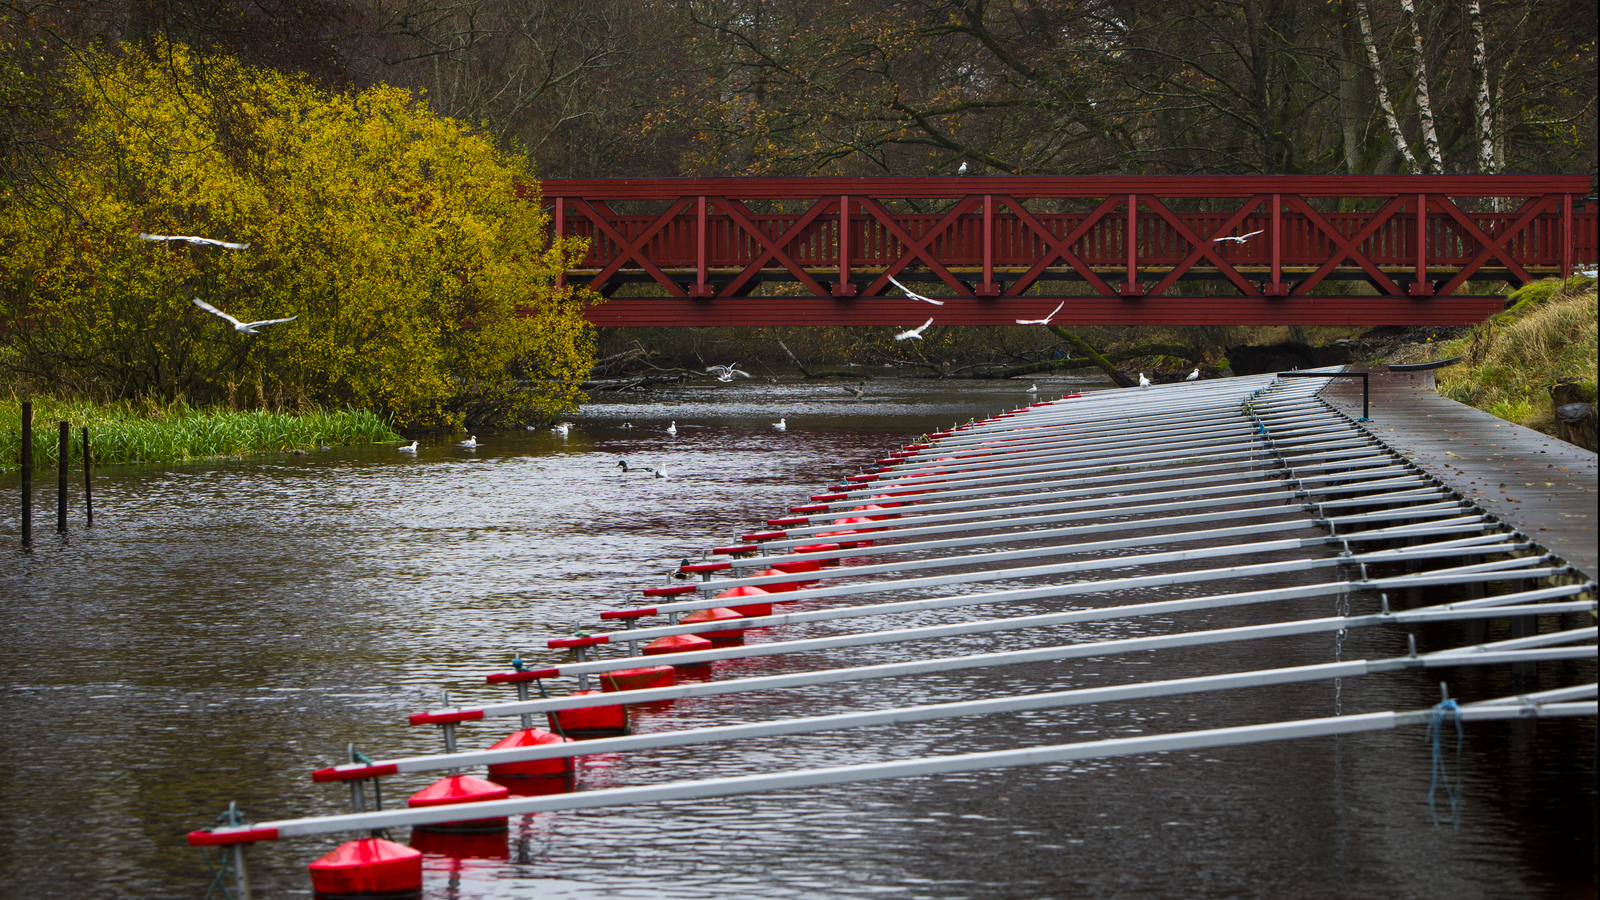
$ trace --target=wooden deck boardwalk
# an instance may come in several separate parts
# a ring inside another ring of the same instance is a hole
[[[1438,395],[1432,372],[1390,372],[1385,365],[1349,368],[1370,373],[1370,432],[1465,497],[1558,555],[1592,579],[1600,574],[1600,552],[1597,548],[1597,502],[1600,498],[1600,468],[1596,454]],[[1351,417],[1360,417],[1362,387],[1356,379],[1336,379],[1321,395]]]

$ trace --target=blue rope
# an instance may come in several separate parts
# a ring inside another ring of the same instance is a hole
[[[1435,806],[1435,793],[1439,782],[1443,780],[1450,802],[1450,823],[1455,831],[1460,831],[1460,793],[1459,789],[1463,733],[1459,708],[1455,700],[1444,700],[1433,708],[1425,735],[1432,745],[1432,780],[1428,794],[1428,801],[1433,824],[1437,827],[1441,824]],[[1452,784],[1445,766],[1442,747],[1443,724],[1446,717],[1454,718],[1457,733],[1456,762],[1458,774],[1456,784]]]

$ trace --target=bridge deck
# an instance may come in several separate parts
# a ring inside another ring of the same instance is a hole
[[[1355,367],[1354,371],[1370,370],[1371,433],[1450,486],[1464,497],[1554,552],[1593,579],[1600,570],[1600,551],[1597,547],[1597,500],[1600,496],[1600,470],[1596,454],[1443,397],[1435,391],[1432,372],[1390,373],[1385,366]],[[1361,386],[1350,378],[1330,386],[1322,396],[1353,417],[1361,414]]]

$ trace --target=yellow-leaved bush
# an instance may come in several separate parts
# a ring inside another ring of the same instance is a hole
[[[502,152],[458,122],[438,117],[405,92],[382,86],[351,94],[330,93],[295,78],[169,47],[158,59],[134,52],[86,58],[72,84],[80,107],[74,153],[59,162],[54,194],[0,198],[0,360],[33,383],[106,396],[276,407],[355,406],[390,413],[403,427],[547,419],[574,405],[593,358],[593,337],[575,296],[556,278],[581,244],[552,240],[525,158]],[[243,321],[297,317],[246,335],[192,304],[201,298]],[[141,233],[192,235],[248,244],[248,249],[138,238]]]

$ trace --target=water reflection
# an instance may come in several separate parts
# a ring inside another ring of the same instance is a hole
[[[341,761],[348,742],[376,758],[442,751],[437,732],[403,723],[447,688],[460,703],[507,701],[512,693],[481,682],[518,652],[533,666],[564,661],[541,642],[656,582],[676,560],[725,543],[915,436],[1030,400],[1022,385],[874,379],[860,400],[833,384],[743,382],[606,399],[582,410],[565,439],[544,430],[480,434],[476,450],[425,438],[414,457],[382,447],[101,474],[95,530],[37,536],[32,556],[5,551],[1,582],[5,778],[0,780],[0,896],[193,897],[202,893],[203,867],[181,838],[235,800],[254,820],[344,811],[347,794],[309,781],[309,770]],[[1469,734],[1463,832],[1434,831],[1424,805],[1431,761],[1419,734],[1395,733],[619,809],[513,818],[504,857],[432,858],[427,896],[474,898],[720,897],[1405,896],[1558,896],[1590,884],[1593,723],[1486,726]],[[578,767],[583,789],[1146,733],[1332,711],[1326,687],[1303,686],[1099,709],[1084,708],[587,758]],[[1146,657],[1113,658],[689,701],[633,714],[641,732],[1254,667],[1269,659],[1328,661],[1332,647],[1321,637]],[[264,844],[251,858],[262,896],[304,896],[306,866],[337,839]],[[927,648],[894,646],[717,664],[718,677],[903,659]],[[1348,681],[1343,686],[1346,711],[1428,705],[1438,692],[1427,680]],[[1135,636],[1172,627],[1166,620],[1078,625],[1076,637]],[[1402,637],[1352,634],[1344,658],[1395,654]],[[462,746],[486,746],[516,728],[515,720],[463,729]],[[930,644],[942,655],[995,649],[994,638],[975,636]],[[389,778],[385,797],[405,797],[435,779],[425,775]],[[1208,612],[1207,628],[1260,620],[1263,610]],[[671,471],[665,480],[622,473],[622,459]],[[1271,616],[1327,614],[1309,602],[1273,608]],[[952,622],[987,610],[957,609],[915,619]],[[792,629],[822,635],[882,620]],[[39,492],[38,521],[49,521],[54,492]],[[1006,610],[1014,616],[1064,607],[1041,602]],[[15,548],[15,522],[8,516],[0,540]],[[1045,392],[1079,384],[1041,380]]]

